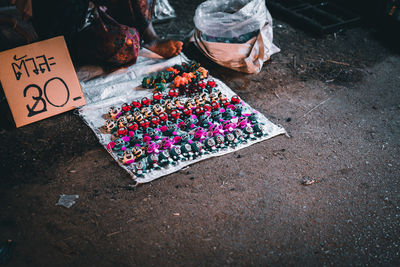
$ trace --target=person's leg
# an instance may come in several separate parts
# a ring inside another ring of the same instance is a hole
[[[172,57],[177,55],[181,52],[183,43],[179,41],[169,40],[161,40],[156,33],[152,24],[152,15],[156,1],[150,0],[108,0],[109,5],[107,5],[109,14],[115,18],[119,23],[134,27],[137,29],[143,42],[144,47],[166,58]]]

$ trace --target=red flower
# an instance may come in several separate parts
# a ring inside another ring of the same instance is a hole
[[[179,90],[175,88],[171,88],[168,93],[171,98],[177,97],[179,94]]]
[[[142,120],[141,122],[140,120],[140,125],[143,129],[147,129],[148,128],[150,124],[148,120]]]
[[[125,127],[120,127],[117,131],[118,136],[124,136],[128,134],[128,129]]]
[[[151,123],[155,126],[157,126],[160,122],[160,118],[157,116],[153,116],[151,119]]]
[[[210,112],[212,111],[212,109],[211,105],[207,104],[206,103],[203,107],[204,109]]]
[[[217,101],[213,101],[212,100],[211,105],[214,111],[215,110],[219,110],[220,106],[220,105]]]
[[[141,100],[142,105],[147,106],[149,106],[151,103],[151,99],[150,99],[146,97],[142,98],[142,102]]]
[[[211,80],[207,82],[207,86],[212,88],[216,87],[216,82],[212,80]]]
[[[140,108],[141,107],[141,103],[138,101],[132,101],[131,105],[136,108]]]
[[[233,97],[232,95],[231,102],[234,104],[238,104],[242,101],[241,100],[238,95],[234,95]]]
[[[196,84],[200,87],[199,88],[203,89],[207,86],[206,85],[204,82],[200,82]]]
[[[221,104],[226,108],[229,104],[230,106],[230,102],[224,99],[221,101]]]
[[[126,103],[125,102],[122,106],[122,110],[125,112],[130,111],[132,107],[128,104]]]
[[[205,113],[205,111],[203,107],[197,107],[195,110],[196,115],[201,115]]]
[[[171,114],[171,115],[174,119],[178,119],[179,118],[181,114],[179,110],[176,109],[172,111]]]
[[[192,110],[188,108],[184,108],[183,110],[183,114],[187,117],[191,116],[192,114]]]
[[[153,95],[153,99],[158,100],[158,101],[162,99],[163,97],[162,93],[160,92],[154,92]]]
[[[159,114],[159,117],[161,121],[166,122],[168,119],[168,115],[167,114],[163,112],[164,113]]]
[[[134,131],[138,129],[139,127],[137,123],[128,123],[127,128],[132,131]]]

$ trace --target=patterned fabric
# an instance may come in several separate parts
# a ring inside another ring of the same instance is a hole
[[[111,17],[102,11],[98,9],[98,18],[94,19],[91,24],[78,33],[72,45],[72,49],[73,53],[80,62],[84,64],[89,63],[93,64],[102,63],[107,63],[116,66],[135,63],[140,49],[140,39],[139,34],[135,28],[120,24]]]
[[[106,61],[114,65],[123,65],[129,63],[135,63],[139,52],[140,46],[140,40],[139,35],[135,28],[129,27],[125,27],[121,30],[117,30],[115,33],[115,38],[112,43],[114,54]]]

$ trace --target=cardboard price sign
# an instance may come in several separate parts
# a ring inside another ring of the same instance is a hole
[[[62,36],[8,50],[0,53],[0,80],[15,122],[18,127],[67,111],[79,106],[86,104],[84,96],[67,48],[64,38]]]

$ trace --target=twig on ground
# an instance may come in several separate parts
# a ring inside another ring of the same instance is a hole
[[[319,63],[327,62],[331,63],[336,64],[347,66],[351,66],[350,65],[349,63],[341,62],[333,60],[329,60],[329,59],[326,60],[322,58],[320,60],[308,58],[306,58],[304,59],[312,62],[321,62]]]
[[[116,231],[118,232],[112,232],[114,233],[107,234],[107,237],[113,236],[114,235],[120,233],[120,231]]]
[[[340,62],[332,60],[325,60],[328,62],[341,65],[350,66],[350,64],[344,62]]]
[[[332,98],[333,97],[329,97],[329,98],[321,102],[313,108],[307,112],[302,116],[299,118],[303,118],[304,117],[310,113],[314,110],[318,108],[318,107],[322,105],[326,102]]]
[[[274,89],[273,92],[275,96],[279,99],[280,99],[280,97],[277,93],[277,90]]]

